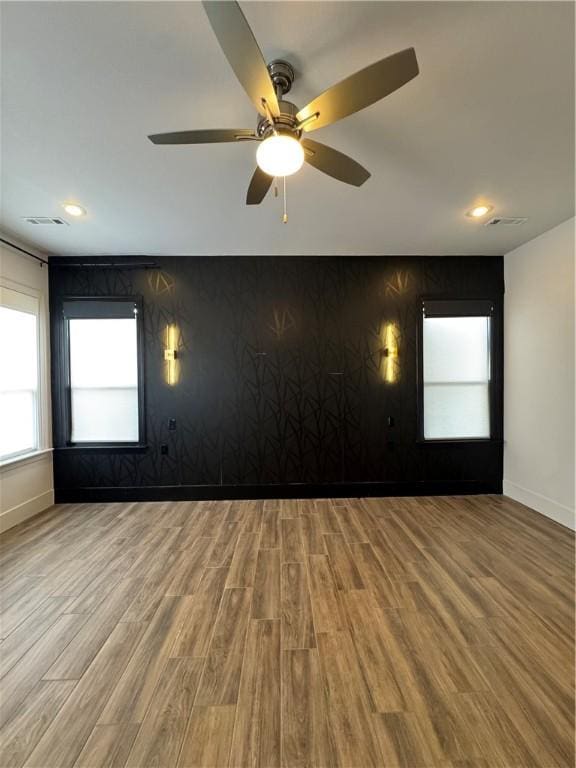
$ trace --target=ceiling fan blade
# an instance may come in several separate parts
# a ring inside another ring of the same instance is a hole
[[[233,0],[204,0],[203,5],[213,30],[224,53],[242,86],[260,114],[267,115],[261,100],[265,100],[272,115],[277,118],[280,113],[277,96],[264,59],[250,27],[238,3]]]
[[[257,139],[255,132],[250,129],[218,129],[214,130],[201,130],[183,131],[150,135],[148,137],[152,143],[165,145],[200,144],[211,143],[232,142],[244,140]]]
[[[298,112],[297,119],[302,125],[303,131],[311,131],[326,126],[367,107],[396,90],[416,76],[419,71],[414,48],[408,48],[385,58],[361,70],[331,87],[325,91]]]
[[[247,192],[246,203],[248,205],[255,205],[260,204],[266,195],[274,179],[274,178],[265,173],[258,167],[257,167],[253,175]]]
[[[305,161],[315,168],[340,181],[359,187],[371,176],[370,172],[350,157],[324,144],[305,138],[300,140],[305,152]]]

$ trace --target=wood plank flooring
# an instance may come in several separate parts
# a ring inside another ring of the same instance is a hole
[[[59,505],[0,537],[1,616],[0,647],[0,766],[4,768],[244,768],[333,768],[571,768],[574,764],[574,541],[571,533],[523,506],[499,496],[459,497]]]

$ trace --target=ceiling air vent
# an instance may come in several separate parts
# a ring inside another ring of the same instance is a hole
[[[527,217],[494,217],[485,223],[485,226],[518,226],[524,224],[528,220]]]
[[[36,225],[68,225],[68,222],[58,217],[25,217],[25,222]]]

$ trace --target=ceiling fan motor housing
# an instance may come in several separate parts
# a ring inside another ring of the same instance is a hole
[[[256,132],[258,137],[262,139],[266,138],[274,133],[290,135],[297,139],[301,137],[302,132],[298,127],[298,122],[296,118],[298,107],[289,101],[279,100],[280,115],[271,122],[268,117],[260,117],[257,126]]]
[[[293,103],[283,100],[283,96],[287,94],[291,89],[295,76],[292,66],[284,60],[274,60],[267,65],[268,72],[273,83],[278,97],[278,104],[281,114],[272,121],[267,117],[260,117],[256,131],[258,137],[262,139],[266,138],[274,133],[289,135],[299,140],[302,131],[297,128],[298,123],[296,116],[299,110]]]

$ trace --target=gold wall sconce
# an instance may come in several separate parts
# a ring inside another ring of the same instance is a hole
[[[170,386],[174,386],[178,383],[180,375],[180,363],[178,351],[180,336],[178,327],[174,324],[170,324],[166,327],[164,349],[164,374],[166,383]]]
[[[399,347],[400,332],[397,323],[384,323],[382,331],[381,373],[385,382],[389,384],[397,382],[400,374]]]

